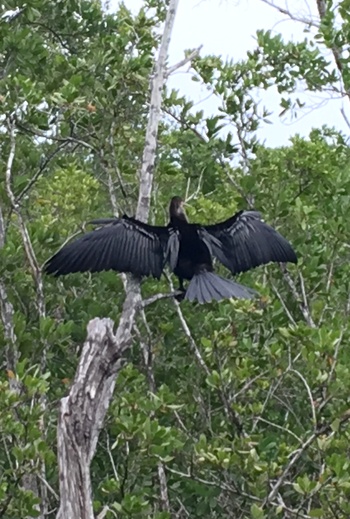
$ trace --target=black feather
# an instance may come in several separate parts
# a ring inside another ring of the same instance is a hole
[[[154,227],[132,219],[123,218],[119,219],[107,220],[108,224],[84,235],[80,238],[68,244],[45,263],[45,271],[56,276],[76,272],[98,272],[111,269],[121,272],[129,272],[139,275],[151,275],[159,279],[163,270],[164,242],[166,247],[169,230],[164,227]]]
[[[165,227],[146,224],[134,218],[127,217],[95,220],[91,222],[99,227],[66,245],[47,261],[44,267],[46,272],[57,276],[77,272],[112,270],[119,272],[129,272],[139,276],[152,276],[159,279],[166,262],[179,279],[183,290],[183,280],[191,280],[185,296],[188,300],[202,303],[225,298],[252,298],[255,292],[236,283],[213,273],[213,256],[234,274],[271,262],[297,262],[296,254],[287,240],[271,227],[262,221],[259,213],[255,211],[241,211],[225,221],[214,225],[202,225],[188,223],[181,198],[175,196],[170,203],[170,223]]]

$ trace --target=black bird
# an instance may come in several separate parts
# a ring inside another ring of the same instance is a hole
[[[56,276],[77,272],[113,270],[120,272],[128,272],[138,276],[153,276],[159,280],[166,262],[179,279],[180,290],[185,292],[183,281],[190,280],[184,297],[189,300],[203,303],[226,298],[252,298],[256,292],[239,284],[213,273],[213,258],[217,259],[234,274],[240,273],[270,262],[297,262],[296,254],[287,240],[271,227],[262,221],[259,212],[252,210],[242,210],[223,222],[212,225],[204,225],[188,222],[184,209],[184,201],[178,196],[171,198],[169,210],[170,221],[167,226],[153,226],[125,215],[121,218],[94,220],[90,223],[103,225],[60,249],[45,265],[45,271]]]

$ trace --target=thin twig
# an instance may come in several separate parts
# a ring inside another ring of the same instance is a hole
[[[111,464],[115,480],[117,483],[120,479],[114,462],[114,460],[110,447],[109,435],[107,431],[106,433],[106,447],[107,451]]]
[[[145,307],[150,305],[157,301],[164,299],[175,298],[180,295],[184,293],[183,292],[179,290],[174,290],[174,291],[167,293],[159,293],[152,296],[146,299],[142,300],[141,304],[142,308],[146,308]]]
[[[173,301],[182,327],[187,339],[199,365],[203,370],[208,378],[211,374],[211,373],[201,354],[201,353],[193,337],[186,321],[183,314],[178,301],[175,298]],[[237,413],[233,410],[222,388],[221,387],[217,389],[224,407],[225,413],[227,417],[235,426],[237,430],[239,435],[245,435],[242,424],[240,418]],[[168,278],[169,283],[173,291],[173,286],[171,281],[169,277]]]
[[[328,423],[318,429],[305,441],[301,447],[295,450],[292,454],[288,463],[267,497],[264,503],[264,507],[265,506],[275,499],[281,486],[285,481],[287,477],[291,470],[298,461],[302,456],[309,448],[317,438],[332,430],[331,427]],[[340,420],[340,423],[343,424],[350,420],[350,413],[344,413]],[[335,433],[331,433],[332,435]]]
[[[147,333],[148,339],[147,343],[144,339],[142,335],[135,324],[135,330],[138,336],[141,349],[147,374],[148,385],[151,393],[155,395],[157,391],[153,367],[153,359],[151,339],[151,333],[145,313],[142,309],[141,314]],[[161,510],[170,513],[170,508],[169,495],[165,467],[163,461],[159,460],[157,463],[158,480],[159,482]],[[151,411],[150,418],[154,419],[155,415],[154,411]]]
[[[56,492],[47,481],[46,479],[39,474],[37,473],[36,475],[45,486],[55,498],[58,502],[59,499],[59,495]]]
[[[296,15],[290,12],[290,11],[279,6],[274,4],[272,1],[268,0],[260,0],[264,3],[272,7],[278,11],[282,14],[287,15],[291,20],[299,22],[304,24],[310,27],[314,27],[319,30],[320,24],[315,21],[308,18],[303,18]]]
[[[288,271],[285,264],[280,263],[280,268],[284,278],[288,285],[295,300],[298,305],[303,316],[309,327],[316,328],[316,325],[312,317],[311,312],[309,308],[305,292],[305,286],[303,289],[303,294],[301,295],[298,291],[295,284]]]
[[[202,49],[203,45],[200,45],[198,48],[193,51],[186,57],[182,60],[176,64],[170,67],[168,67],[165,73],[165,77],[168,77],[174,72],[188,63],[193,61],[199,54],[201,49]]]
[[[45,302],[43,288],[43,284],[41,271],[37,261],[27,228],[21,213],[19,206],[12,189],[12,167],[15,154],[16,144],[15,124],[13,120],[8,122],[10,141],[10,152],[7,163],[5,176],[6,182],[6,191],[12,207],[12,209],[18,218],[20,230],[24,247],[28,261],[31,267],[32,275],[36,285],[38,313],[40,317],[45,317],[46,313],[45,306]]]
[[[306,389],[310,403],[312,413],[313,423],[315,427],[317,420],[315,407],[314,400],[312,394],[311,389],[305,378],[299,371],[294,368],[287,369],[287,373],[292,373],[298,376],[303,383]]]
[[[67,145],[69,141],[65,141],[60,143],[56,149],[46,158],[40,166],[37,172],[36,172],[16,198],[16,202],[19,203],[22,199],[29,191],[34,185],[45,170],[54,157]]]
[[[298,326],[297,325],[297,324],[289,310],[282,296],[275,285],[271,282],[271,285],[274,292],[278,298],[283,307],[288,318],[294,327]]]

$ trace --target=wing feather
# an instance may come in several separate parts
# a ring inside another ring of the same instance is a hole
[[[209,247],[215,257],[222,263],[234,274],[246,271],[252,268],[272,262],[297,262],[297,257],[290,243],[274,229],[266,223],[262,221],[260,213],[256,211],[241,211],[229,219],[223,222],[213,225],[202,226],[199,231],[203,240]]]
[[[160,278],[166,258],[166,252],[168,247],[169,231],[168,227],[152,226],[125,216],[120,219],[107,219],[94,221],[95,224],[102,224],[102,226],[88,233],[66,245],[47,261],[44,268],[46,272],[57,276],[75,272],[98,272],[111,269],[120,272],[128,272],[142,276],[152,275],[153,277]]]

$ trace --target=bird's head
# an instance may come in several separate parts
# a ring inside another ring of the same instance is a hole
[[[171,200],[170,202],[169,211],[171,220],[173,217],[183,219],[187,221],[184,205],[186,205],[182,198],[178,196],[174,196]]]

